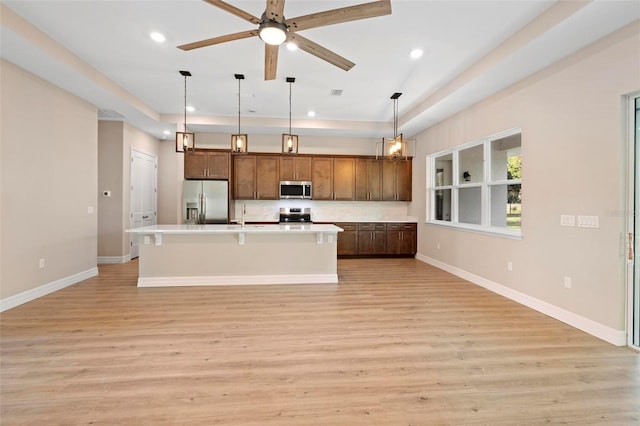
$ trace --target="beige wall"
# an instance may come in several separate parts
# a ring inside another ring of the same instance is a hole
[[[131,150],[134,149],[158,157],[160,152],[160,145],[157,139],[121,121],[100,121],[98,127],[99,163],[99,216],[98,255],[102,258],[122,258],[129,255],[130,240],[129,235],[124,231],[130,227],[130,178]],[[101,196],[103,191],[111,191],[112,196],[108,198]]]
[[[96,268],[97,238],[97,111],[95,107],[35,76],[5,61],[0,61],[1,108],[0,112],[1,156],[1,237],[0,298],[6,298],[64,278]],[[39,269],[39,259],[45,259],[45,268]],[[94,214],[87,214],[90,207],[94,209]]]
[[[522,127],[523,195],[522,241],[421,224],[419,228],[419,254],[500,284],[617,330],[625,330],[625,292],[623,247],[624,219],[622,215],[608,213],[625,211],[624,192],[625,143],[621,124],[625,113],[621,100],[624,95],[640,89],[640,24],[637,22],[565,60],[432,127],[418,136],[418,153],[414,165],[414,201],[410,209],[413,215],[425,221],[425,159],[427,155],[514,127]],[[600,229],[559,227],[560,214],[599,215]],[[572,276],[573,289],[566,289],[563,285],[563,276]],[[507,272],[506,264],[513,261],[513,272]]]

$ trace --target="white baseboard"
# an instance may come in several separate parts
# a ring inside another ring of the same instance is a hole
[[[97,259],[97,263],[100,264],[117,264],[126,263],[130,261],[131,259],[130,255],[127,255],[123,256],[98,256]]]
[[[627,339],[625,330],[617,330],[551,304],[510,288],[448,264],[426,256],[419,254],[415,258],[450,273],[526,306],[581,330],[616,346],[623,346],[627,345]]]
[[[88,270],[60,279],[20,293],[0,300],[0,312],[2,312],[59,290],[84,280],[98,275],[98,268],[95,267]]]
[[[338,278],[337,274],[302,274],[298,275],[258,275],[236,276],[195,276],[191,277],[187,276],[179,277],[138,277],[138,287],[160,287],[183,286],[211,286],[234,285],[264,285],[287,284],[334,284],[338,283]]]

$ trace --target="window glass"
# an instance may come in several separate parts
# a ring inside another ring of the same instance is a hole
[[[453,157],[451,153],[446,155],[440,156],[435,158],[435,171],[436,173],[434,182],[436,187],[439,186],[448,186],[453,184]]]
[[[459,184],[476,183],[482,182],[484,178],[483,173],[484,166],[483,150],[483,146],[482,144],[459,151],[459,156],[458,180]]]
[[[505,227],[511,229],[521,229],[522,199],[521,184],[517,184],[505,185],[495,185],[491,186],[491,225],[495,227]]]
[[[517,180],[521,179],[521,134],[520,133],[491,141],[491,181]]]
[[[451,221],[451,189],[446,189],[442,190],[435,190],[435,220]]]
[[[458,191],[459,196],[458,209],[458,222],[463,223],[474,224],[481,225],[481,187],[469,187],[467,188],[460,188]]]

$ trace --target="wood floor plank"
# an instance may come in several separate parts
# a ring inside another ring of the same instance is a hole
[[[2,425],[148,424],[213,425],[475,425],[597,424],[620,425],[640,424],[640,355],[629,349],[612,346],[567,325],[414,259],[339,259],[339,285],[297,285],[137,288],[137,262],[100,266],[100,275],[0,314],[0,421]]]

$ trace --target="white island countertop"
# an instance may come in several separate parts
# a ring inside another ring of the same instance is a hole
[[[297,224],[269,224],[243,225],[239,224],[183,225],[158,225],[135,228],[128,230],[139,242],[139,268],[138,287],[211,285],[337,283],[337,235],[343,228],[329,224]]]
[[[294,224],[265,224],[261,225],[221,224],[197,225],[193,224],[175,225],[156,225],[129,229],[125,232],[136,234],[172,234],[176,235],[197,234],[242,234],[240,233],[253,234],[284,233],[333,233],[342,232],[343,229],[331,224],[304,224],[296,223]]]

